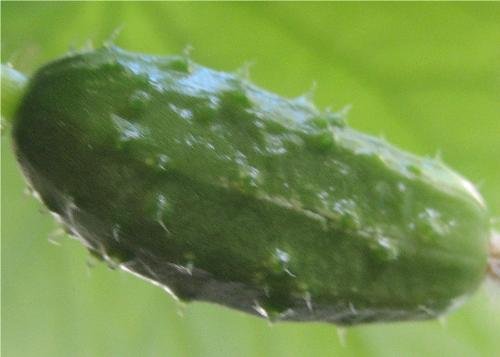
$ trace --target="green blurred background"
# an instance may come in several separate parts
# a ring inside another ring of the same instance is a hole
[[[330,106],[337,109],[351,103],[350,124],[360,130],[377,135],[383,134],[389,141],[415,153],[432,156],[439,152],[447,163],[476,183],[490,206],[493,218],[500,215],[500,3],[237,3],[29,3],[1,2],[2,62],[11,61],[24,72],[31,73],[42,64],[90,41],[97,47],[118,28],[123,27],[116,44],[131,50],[162,54],[180,53],[189,43],[194,47],[193,57],[199,63],[222,70],[234,70],[247,61],[253,61],[252,78],[257,84],[286,96],[297,96],[308,90],[314,81],[319,82],[314,101],[321,107]],[[102,264],[89,268],[89,255],[79,243],[66,237],[55,237],[56,244],[49,243],[49,235],[57,226],[37,201],[23,193],[25,185],[13,156],[9,134],[2,136],[1,170],[2,308],[2,357],[128,357],[137,356],[193,357],[394,356],[500,356],[500,295],[497,290],[481,289],[468,303],[442,323],[436,321],[363,326],[349,329],[343,347],[333,325],[285,323],[270,325],[265,321],[214,305],[197,303],[182,307],[160,289],[122,272],[110,270]]]

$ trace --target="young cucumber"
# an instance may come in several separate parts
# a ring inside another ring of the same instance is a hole
[[[17,157],[27,178],[48,208],[58,216],[68,230],[96,254],[133,273],[163,285],[182,300],[209,301],[273,319],[304,321],[323,321],[346,325],[375,321],[411,320],[434,318],[459,305],[485,277],[490,229],[488,214],[480,196],[469,182],[437,161],[408,154],[376,138],[356,132],[345,125],[342,115],[320,111],[303,98],[289,100],[261,89],[238,76],[205,68],[182,56],[162,57],[131,53],[111,46],[90,52],[74,54],[51,63],[39,70],[30,82],[15,116],[13,135]]]

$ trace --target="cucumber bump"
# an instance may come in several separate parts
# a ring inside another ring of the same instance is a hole
[[[439,162],[406,153],[378,139],[358,132],[347,126],[339,113],[323,112],[307,101],[286,99],[257,87],[239,76],[206,68],[183,56],[162,57],[131,53],[111,46],[68,56],[43,66],[31,79],[14,118],[13,136],[17,157],[27,179],[49,209],[59,216],[66,228],[98,256],[117,262],[122,268],[168,287],[179,299],[208,301],[278,320],[321,321],[347,325],[370,322],[428,319],[447,313],[476,289],[486,274],[489,231],[489,215],[479,194],[469,182]]]

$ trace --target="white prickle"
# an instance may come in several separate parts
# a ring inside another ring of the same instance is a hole
[[[238,77],[244,80],[250,81],[251,79],[250,71],[253,66],[255,65],[255,61],[245,61],[240,67],[236,69],[234,73]]]
[[[347,329],[344,327],[337,327],[336,330],[340,345],[345,348],[346,346],[347,333]]]

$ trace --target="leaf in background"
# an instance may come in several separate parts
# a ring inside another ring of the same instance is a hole
[[[2,2],[2,62],[10,60],[27,73],[74,47],[82,47],[89,39],[97,46],[122,25],[123,29],[116,42],[126,49],[160,54],[179,53],[190,43],[195,49],[193,55],[197,62],[223,70],[234,70],[246,61],[253,61],[252,77],[257,84],[286,96],[297,96],[309,89],[313,80],[319,82],[315,101],[322,107],[330,105],[338,109],[347,104],[354,105],[349,120],[354,127],[376,135],[383,133],[389,141],[418,154],[433,155],[439,150],[448,164],[479,184],[494,216],[500,215],[500,3],[269,3],[51,2],[29,3]],[[363,326],[349,330],[345,347],[341,346],[331,325],[315,324],[278,324],[271,328],[262,320],[217,306],[198,303],[182,308],[159,289],[123,273],[113,272],[101,265],[91,269],[86,268],[87,252],[77,242],[64,238],[58,247],[47,243],[47,236],[55,226],[50,215],[39,213],[40,204],[22,194],[25,185],[15,161],[8,137],[2,139],[2,352],[5,357],[164,356],[241,356],[319,356],[497,356],[500,350],[500,305],[482,291],[461,309],[449,317],[446,328],[435,322]],[[177,314],[183,308],[184,318]]]

